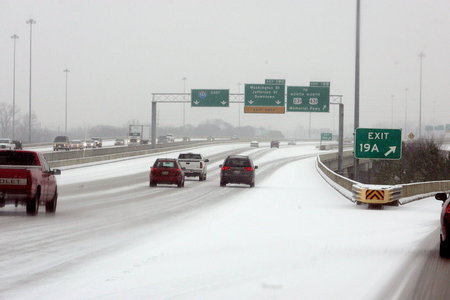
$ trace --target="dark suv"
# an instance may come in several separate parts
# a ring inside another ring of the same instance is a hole
[[[220,177],[220,186],[224,187],[229,183],[248,184],[251,188],[255,186],[255,170],[259,166],[254,166],[253,162],[248,156],[236,155],[232,155],[227,157],[222,165],[220,165],[221,170]]]

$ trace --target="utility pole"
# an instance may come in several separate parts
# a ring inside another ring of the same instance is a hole
[[[241,126],[240,113],[241,106],[239,102],[238,105],[238,128],[242,127]],[[241,82],[237,83],[238,89],[238,94],[242,93],[240,91],[241,83],[239,83]]]
[[[394,115],[394,99],[395,95],[391,95],[391,128],[395,128],[393,127]]]
[[[420,85],[419,104],[419,138],[423,137],[422,136],[421,134],[422,126],[422,67],[423,59],[425,56],[425,55],[422,51],[418,56],[420,59]]]
[[[68,104],[67,100],[68,88],[68,74],[70,71],[70,70],[66,68],[66,69],[62,71],[65,72],[66,76],[65,74],[66,79],[65,86],[65,134],[67,137],[67,116],[68,108],[67,104]]]
[[[355,93],[354,114],[354,134],[359,126],[359,92],[360,62],[360,0],[357,0],[356,24],[356,40],[355,63]],[[358,182],[359,174],[359,160],[355,158],[354,161],[354,180]]]
[[[186,83],[187,78],[185,77],[182,78],[183,82],[183,130],[185,130],[185,101],[184,103],[185,99],[185,95]]]
[[[407,132],[407,96],[408,88],[405,88],[405,116],[404,127],[405,137],[406,137],[408,133]]]
[[[12,140],[15,140],[15,111],[16,113],[15,104],[15,88],[16,68],[16,63],[15,65],[16,59],[16,41],[19,37],[18,35],[14,34],[14,35],[10,37],[13,39],[14,43],[13,65],[13,103],[12,122]]]
[[[31,119],[32,121],[31,114],[31,109],[32,81],[32,25],[37,23],[36,22],[36,21],[31,18],[25,23],[30,25],[30,56],[29,75],[29,125],[29,141],[31,144]]]

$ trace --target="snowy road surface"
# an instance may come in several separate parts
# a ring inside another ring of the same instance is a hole
[[[187,179],[185,188],[170,186],[148,187],[148,169],[156,157],[177,157],[178,151],[93,166],[64,170],[58,181],[60,196],[56,215],[50,216],[41,211],[37,217],[27,217],[24,208],[8,206],[0,210],[0,224],[2,231],[0,238],[0,299],[277,299],[368,299],[395,298],[406,294],[398,289],[406,275],[403,271],[407,264],[414,270],[416,257],[436,257],[440,203],[432,198],[400,207],[387,207],[382,210],[369,210],[363,206],[356,206],[333,189],[320,177],[315,168],[316,147],[309,145],[284,146],[279,149],[262,148],[252,149],[246,144],[233,144],[197,148],[210,160],[207,182],[200,182],[195,179]],[[237,185],[219,186],[219,165],[228,154],[249,154],[258,166],[255,189]],[[437,263],[448,272],[450,266]]]

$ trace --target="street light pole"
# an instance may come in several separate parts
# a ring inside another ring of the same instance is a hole
[[[183,130],[185,130],[185,101],[184,103],[185,99],[185,95],[186,83],[187,78],[185,77],[182,78],[183,82]]]
[[[395,128],[393,127],[394,113],[394,95],[391,95],[391,128]]]
[[[420,59],[420,85],[419,104],[419,138],[423,137],[422,136],[421,134],[422,124],[422,65],[423,59],[425,56],[425,55],[422,51],[418,56]]]
[[[31,144],[31,102],[32,88],[31,90],[32,84],[32,25],[37,23],[36,22],[36,21],[31,18],[25,23],[30,25],[30,53],[29,80],[29,126],[29,141]]]
[[[359,80],[360,74],[360,0],[357,0],[356,25],[356,38],[355,61],[355,91],[354,114],[354,135],[356,130],[359,126],[359,92],[360,84]],[[356,157],[354,160],[354,180],[358,181],[359,177],[359,161]]]
[[[66,68],[66,69],[62,71],[65,72],[66,81],[65,88],[65,134],[67,137],[67,105],[68,83],[68,74],[70,71],[70,70]]]
[[[241,126],[240,113],[241,106],[239,101],[238,106],[238,128],[242,127]],[[238,94],[242,93],[240,91],[241,83],[239,83],[241,82],[237,83],[238,89]]]
[[[404,126],[405,138],[407,134],[407,96],[408,88],[405,88],[405,117]]]
[[[13,99],[12,126],[12,138],[14,141],[15,137],[15,81],[16,75],[15,77],[16,72],[16,68],[15,64],[16,60],[16,41],[19,37],[18,35],[14,34],[14,35],[10,37],[13,39],[14,43],[13,65]]]

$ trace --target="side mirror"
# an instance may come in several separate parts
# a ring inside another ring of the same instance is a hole
[[[254,169],[258,169],[258,166],[255,166]]]
[[[222,168],[223,167],[222,163],[220,166],[219,164],[219,168]]]
[[[436,200],[445,201],[447,200],[447,194],[445,193],[437,193],[435,196],[435,198]]]
[[[60,175],[61,174],[61,170],[59,169],[54,169],[50,171],[51,174],[56,175]]]
[[[209,162],[209,159],[205,159],[204,162]]]

